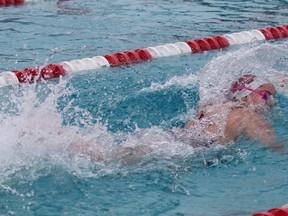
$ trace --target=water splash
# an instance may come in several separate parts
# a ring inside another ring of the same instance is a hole
[[[132,133],[117,133],[113,134],[107,130],[107,126],[98,123],[91,125],[87,123],[92,121],[91,117],[88,112],[72,104],[73,100],[69,101],[62,110],[65,112],[73,108],[75,116],[84,116],[85,119],[78,119],[85,126],[73,125],[63,125],[63,113],[59,112],[59,99],[63,100],[67,95],[71,95],[75,90],[67,87],[69,81],[65,80],[60,80],[60,82],[55,84],[35,84],[16,87],[9,92],[9,102],[2,100],[2,105],[0,127],[1,144],[0,161],[0,170],[2,174],[1,188],[11,192],[15,190],[4,183],[12,179],[19,178],[35,179],[44,174],[43,170],[49,171],[53,166],[59,166],[71,173],[82,176],[92,176],[113,173],[117,172],[117,167],[121,166],[121,162],[116,162],[116,167],[113,160],[119,148],[119,144],[125,148],[136,148],[140,146],[148,146],[153,150],[150,158],[171,158],[177,156],[190,154],[194,154],[194,149],[188,147],[183,144],[176,143],[168,132],[158,127],[153,127],[149,129],[137,129]],[[86,143],[105,158],[105,164],[100,161],[92,164],[90,156],[79,152],[75,152],[74,145],[82,142]],[[9,111],[9,107],[14,107],[13,111]],[[79,112],[86,115],[78,115]]]
[[[15,87],[9,96],[10,101],[5,105],[6,101],[0,101],[5,106],[2,106],[0,126],[1,145],[0,168],[2,175],[9,176],[23,168],[35,167],[43,165],[47,159],[54,161],[61,160],[65,161],[67,157],[67,149],[70,143],[81,136],[78,127],[72,126],[67,126],[64,130],[62,124],[62,116],[57,109],[58,105],[57,101],[60,95],[65,94],[65,87],[66,81],[60,81],[60,84],[43,85],[39,90],[37,85],[24,85],[20,87]],[[13,105],[12,113],[5,108]]]
[[[153,82],[150,87],[141,89],[140,93],[141,92],[150,92],[157,91],[169,88],[173,86],[177,86],[183,88],[191,86],[197,86],[198,78],[195,74],[188,74],[190,75],[180,76],[175,76],[170,79],[163,84],[159,83],[155,83]]]
[[[238,77],[248,73],[250,73],[267,78],[279,88],[277,89],[288,96],[288,91],[281,87],[280,86],[279,82],[281,82],[281,75],[288,75],[288,71],[284,70],[288,65],[287,57],[288,51],[287,52],[288,42],[284,42],[280,44],[266,43],[257,46],[253,44],[242,47],[238,50],[222,54],[214,58],[198,72],[198,77],[200,81],[200,86],[199,91],[201,104],[213,103],[213,102],[226,100],[223,95],[223,91],[229,87],[231,83]]]

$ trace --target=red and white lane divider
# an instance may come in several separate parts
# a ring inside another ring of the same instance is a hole
[[[0,88],[5,86],[14,85],[20,83],[31,83],[40,80],[46,80],[66,75],[88,70],[94,70],[102,68],[102,67],[119,66],[147,61],[157,58],[179,55],[189,53],[196,53],[198,52],[224,48],[232,45],[249,43],[254,41],[258,41],[276,39],[288,37],[288,25],[281,26],[277,26],[229,34],[192,40],[188,40],[184,42],[179,42],[171,44],[166,44],[153,47],[144,48],[142,49],[130,50],[107,55],[62,62],[45,66],[33,68],[27,68],[23,70],[13,70],[0,73]]]

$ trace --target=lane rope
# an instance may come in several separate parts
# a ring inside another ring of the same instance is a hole
[[[97,70],[103,67],[114,67],[138,63],[154,59],[190,53],[195,53],[217,49],[225,48],[234,45],[245,44],[256,41],[260,41],[284,38],[288,38],[288,25],[281,26],[278,26],[263,28],[257,30],[253,30],[227,34],[211,37],[202,38],[193,40],[187,40],[184,42],[179,42],[132,50],[129,50],[112,54],[108,54],[101,56],[96,56],[88,58],[79,59],[57,63],[39,67],[31,68],[26,68],[23,70],[17,70],[5,71],[0,73],[0,88],[6,86],[15,85],[21,83],[32,83],[41,80],[47,80],[88,70]]]

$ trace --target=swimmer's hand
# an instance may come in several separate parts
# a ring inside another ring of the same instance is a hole
[[[147,154],[151,152],[151,149],[147,146],[138,146],[134,147],[120,147],[120,149],[114,156],[116,160],[121,162],[123,164],[128,165],[132,165],[141,162]]]
[[[283,75],[279,75],[278,78],[278,79],[282,80],[280,82],[280,87],[283,87],[288,85],[288,76]]]
[[[283,155],[283,154],[287,154],[285,152],[285,143],[283,141],[277,140],[279,141],[275,141],[269,144],[267,144],[264,146],[272,150],[273,151]]]
[[[96,149],[95,146],[94,146],[87,142],[81,139],[78,140],[74,142],[74,143],[70,145],[70,150],[77,153],[88,156],[92,162],[105,162],[105,158],[103,153],[100,148]]]

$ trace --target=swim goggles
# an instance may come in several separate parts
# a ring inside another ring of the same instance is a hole
[[[257,94],[267,103],[268,101],[271,97],[271,96],[273,97],[271,92],[267,90],[257,90],[244,86],[240,86],[242,87],[236,87],[231,89],[231,92],[240,91],[244,89],[249,91],[254,92]]]

